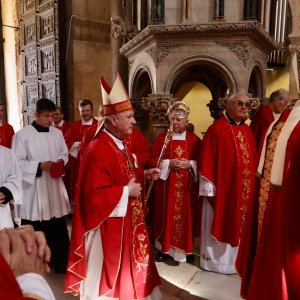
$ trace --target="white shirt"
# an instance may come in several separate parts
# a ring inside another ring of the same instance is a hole
[[[13,198],[10,203],[17,205],[22,203],[22,184],[21,171],[17,164],[17,160],[16,157],[11,149],[1,146],[0,147],[0,185],[8,189],[12,193]],[[0,229],[6,227],[13,227],[11,212],[9,203],[5,204],[0,204]]]
[[[61,131],[54,127],[50,126],[49,132],[38,132],[32,125],[28,125],[14,135],[12,144],[12,148],[16,155],[21,167],[22,177],[23,205],[18,208],[19,216],[23,219],[34,221],[49,220],[54,217],[58,218],[68,214],[70,207],[67,192],[61,177],[57,179],[52,178],[48,170],[43,170],[41,177],[36,177],[38,166],[40,162],[48,161],[52,161],[56,162],[61,159],[66,164],[68,160],[68,150]]]

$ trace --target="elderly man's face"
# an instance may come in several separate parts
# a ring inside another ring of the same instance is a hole
[[[132,110],[128,110],[130,111],[124,111],[110,117],[111,121],[112,124],[117,132],[119,138],[120,137],[122,139],[126,136],[132,134],[132,132],[133,128],[136,123],[134,116],[134,111]]]
[[[229,115],[233,120],[238,122],[242,120],[247,118],[247,113],[249,109],[250,102],[247,96],[243,95],[236,95],[233,99],[229,100],[228,99],[226,110]]]

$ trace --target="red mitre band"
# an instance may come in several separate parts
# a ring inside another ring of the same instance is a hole
[[[133,109],[131,104],[130,100],[127,100],[113,104],[103,105],[104,115],[105,116],[111,115],[117,113],[119,113],[125,111],[131,110]]]

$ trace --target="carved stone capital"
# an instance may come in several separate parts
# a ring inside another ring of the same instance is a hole
[[[169,122],[167,114],[167,112],[169,105],[178,99],[174,98],[172,94],[149,94],[148,97],[143,97],[141,103],[141,109],[149,113],[149,115],[153,122],[153,126],[156,127],[168,127]]]
[[[132,38],[136,35],[138,31],[136,27],[128,21],[124,21],[120,16],[113,16],[111,17],[112,29],[112,37],[117,40],[118,39],[122,39],[124,42],[126,38],[128,40]]]

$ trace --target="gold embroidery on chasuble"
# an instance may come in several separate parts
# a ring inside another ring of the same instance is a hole
[[[149,267],[150,250],[149,243],[146,226],[144,220],[144,213],[141,196],[129,199],[128,212],[129,216],[131,213],[131,222],[132,230],[131,241],[133,249],[132,253],[132,261],[135,272],[141,276],[143,282],[146,283],[151,274],[149,274]],[[127,163],[125,167],[128,179],[129,180],[136,177],[133,170],[133,164],[130,159],[126,146],[125,147],[124,151],[122,151],[126,158]]]
[[[184,176],[183,171],[174,171],[175,175],[175,182],[174,186],[175,190],[175,202],[174,209],[175,207],[173,219],[174,223],[174,229],[173,240],[178,243],[182,240],[183,234],[183,219],[182,215],[183,211],[184,185],[183,181],[182,181]],[[185,158],[186,156],[186,149],[184,149],[179,145],[174,149],[173,150],[172,157],[175,159]]]
[[[260,181],[259,201],[258,224],[258,229],[257,238],[259,242],[262,227],[263,219],[264,219],[264,215],[268,199],[268,196],[271,184],[270,185],[271,174],[274,158],[275,149],[279,135],[283,127],[284,122],[279,122],[274,126],[272,131],[267,141],[267,146],[265,154],[265,159],[262,174]]]
[[[249,167],[251,167],[250,164],[251,161],[250,156],[249,143],[248,145],[247,139],[244,133],[240,130],[239,129],[235,136],[236,144],[237,142],[239,160],[241,169],[242,170],[241,175],[242,191],[240,209],[240,221],[241,223],[240,230],[241,232],[245,219],[246,213],[251,192],[251,171]]]

